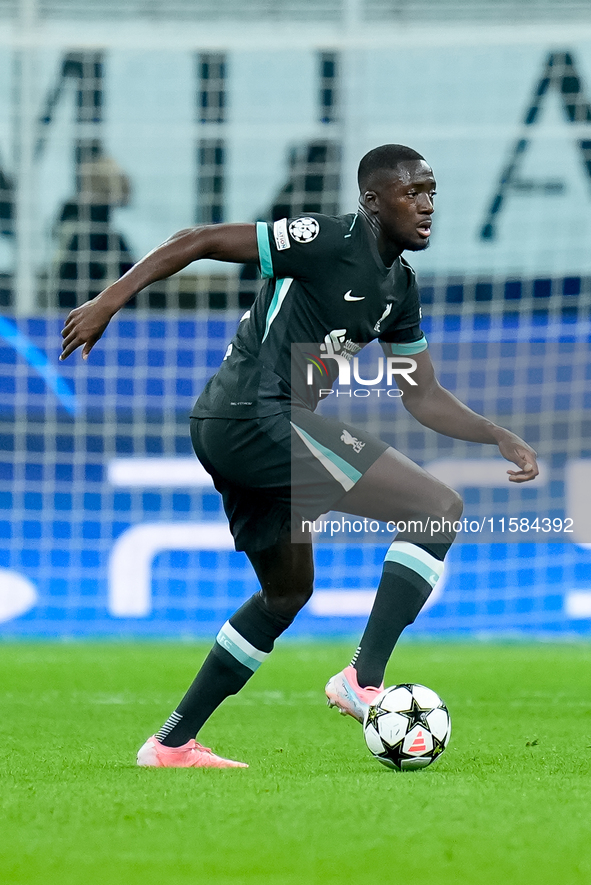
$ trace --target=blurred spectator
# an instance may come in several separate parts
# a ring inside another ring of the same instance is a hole
[[[113,209],[127,205],[130,197],[130,186],[128,178],[111,158],[101,157],[80,164],[78,174],[78,194],[63,206],[55,231],[58,247],[48,282],[49,303],[57,303],[58,307],[71,308],[95,296],[111,282],[118,278],[132,266],[133,262],[128,246],[120,233],[113,229],[110,215]]]
[[[13,185],[11,180],[0,167],[0,236],[11,236],[14,232],[14,200]]]
[[[288,159],[289,170],[287,182],[279,191],[264,218],[275,221],[285,217],[290,217],[311,212],[336,216],[339,210],[341,146],[338,142],[324,139],[305,143],[291,150]],[[259,289],[260,277],[256,265],[243,265],[240,272],[239,307],[250,307]]]

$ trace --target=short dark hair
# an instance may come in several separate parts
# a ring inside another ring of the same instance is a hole
[[[373,149],[361,159],[358,170],[358,182],[361,193],[363,193],[370,181],[376,173],[395,170],[400,164],[409,161],[424,160],[424,157],[412,148],[398,144],[386,144]]]

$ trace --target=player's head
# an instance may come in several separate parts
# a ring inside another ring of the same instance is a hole
[[[364,156],[359,164],[358,177],[361,203],[379,227],[386,241],[401,251],[406,249],[416,251],[428,248],[435,186],[432,170],[420,154],[407,146],[396,144],[387,144],[374,149]]]
[[[400,164],[424,160],[423,156],[413,149],[404,145],[396,144],[386,144],[373,149],[361,159],[358,170],[358,181],[361,194],[396,171]]]

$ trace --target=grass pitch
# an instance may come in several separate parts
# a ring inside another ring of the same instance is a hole
[[[184,691],[206,651],[205,646],[153,644],[0,644],[0,884],[5,885],[162,885],[293,885],[430,882],[442,885],[591,883],[591,648],[583,645],[496,645],[403,643],[396,651],[386,682],[417,681],[436,689],[447,702],[454,722],[451,744],[435,765],[421,772],[395,773],[384,768],[367,753],[358,724],[324,707],[323,683],[347,662],[351,646],[283,642],[241,694],[225,703],[199,736],[221,754],[249,762],[249,770],[211,771],[141,770],[134,765],[137,747],[161,725]]]

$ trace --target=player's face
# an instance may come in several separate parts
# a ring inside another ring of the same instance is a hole
[[[394,171],[387,173],[363,195],[364,204],[378,222],[381,230],[382,245],[388,251],[397,251],[399,255],[404,250],[419,251],[428,248],[431,229],[431,217],[434,210],[433,200],[436,184],[432,170],[424,160],[402,162]]]

